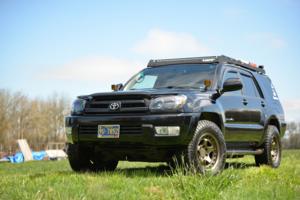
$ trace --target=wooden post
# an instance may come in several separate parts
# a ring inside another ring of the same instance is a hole
[[[33,160],[32,153],[30,148],[26,140],[27,139],[21,139],[17,140],[17,141],[21,151],[22,152],[24,157],[24,161],[28,161]]]

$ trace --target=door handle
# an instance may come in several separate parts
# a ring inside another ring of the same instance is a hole
[[[261,106],[264,107],[266,106],[265,102],[261,101]]]
[[[243,99],[242,102],[244,105],[247,105],[248,103],[247,99]]]

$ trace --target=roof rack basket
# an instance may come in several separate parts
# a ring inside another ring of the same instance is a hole
[[[265,70],[264,70],[263,66],[256,67],[256,65],[252,63],[243,61],[241,60],[234,59],[223,55],[220,56],[214,56],[200,57],[182,58],[170,59],[166,59],[150,60],[148,64],[148,67],[158,67],[163,65],[180,64],[189,64],[208,63],[224,63],[237,65],[250,70],[260,72],[258,73],[265,74]]]

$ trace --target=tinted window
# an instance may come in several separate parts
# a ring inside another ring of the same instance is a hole
[[[274,87],[272,87],[272,84],[270,79],[265,75],[257,75],[259,76],[255,76],[255,77],[258,82],[263,94],[263,98],[267,99],[267,101],[271,101],[276,100],[278,101],[278,96],[276,92]],[[275,90],[275,94],[274,92]]]
[[[232,78],[239,78],[238,73],[235,71],[227,71],[224,76],[223,80],[223,84],[227,79]],[[237,91],[226,92],[224,95],[241,95],[241,90],[237,90]]]
[[[256,86],[252,77],[245,74],[241,74],[241,76],[243,83],[243,93],[245,96],[256,97],[258,96],[258,92]]]
[[[277,93],[274,86],[273,85],[272,83],[271,85],[272,91],[272,95],[274,100],[279,100]]]

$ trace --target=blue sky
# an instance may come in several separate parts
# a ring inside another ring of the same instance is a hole
[[[223,54],[265,65],[267,73],[272,79],[286,110],[288,120],[300,120],[300,95],[298,91],[300,84],[300,68],[298,59],[300,55],[300,1],[294,0],[270,1],[146,1],[47,1],[22,1],[0,0],[0,87],[23,92],[32,97],[46,97],[56,92],[65,94],[72,98],[78,95],[102,91],[108,91],[111,83],[125,82],[129,77],[146,66],[149,59],[154,58],[182,57]]]

